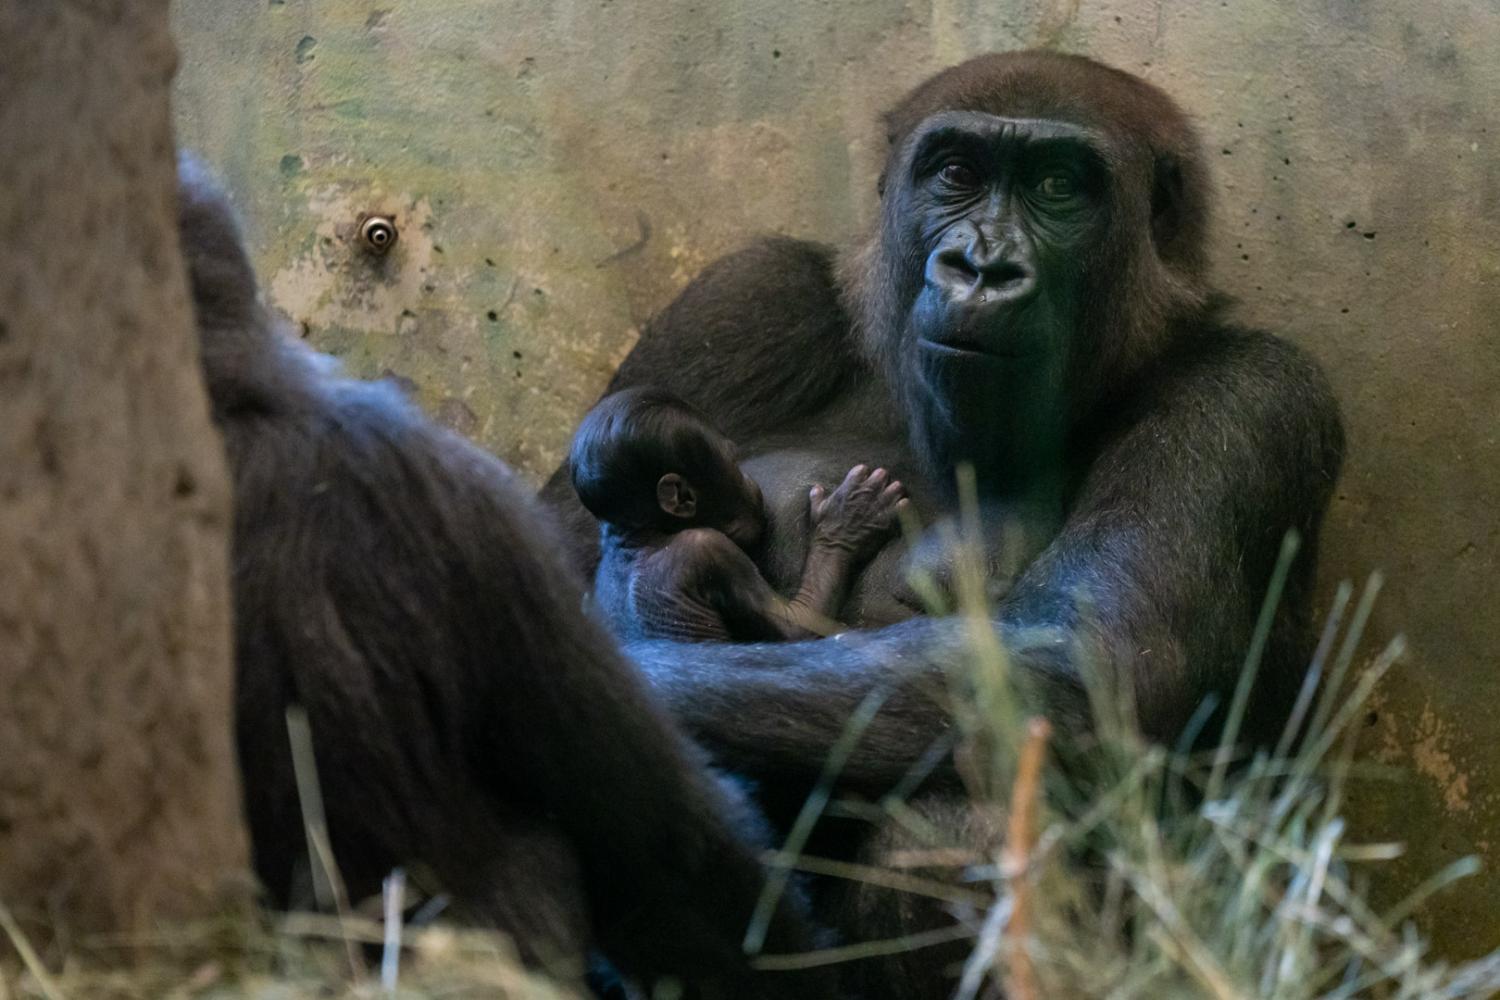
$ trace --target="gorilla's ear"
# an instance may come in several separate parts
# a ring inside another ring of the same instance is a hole
[[[1156,154],[1151,199],[1151,223],[1153,240],[1159,251],[1169,246],[1183,229],[1186,210],[1186,186],[1181,163],[1175,154],[1164,152]]]
[[[674,517],[686,520],[694,517],[696,513],[696,495],[690,483],[680,475],[675,473],[668,473],[661,477],[656,487],[658,506],[666,513]]]

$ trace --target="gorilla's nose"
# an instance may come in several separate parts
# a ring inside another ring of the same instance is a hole
[[[972,239],[963,243],[941,246],[930,255],[926,267],[926,281],[951,301],[972,306],[988,306],[1022,301],[1036,289],[1036,279],[1034,269],[1014,254],[978,239]]]

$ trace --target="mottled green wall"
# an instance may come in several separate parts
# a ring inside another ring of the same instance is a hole
[[[1490,0],[1312,0],[1304,2],[938,0],[807,3],[800,0],[484,2],[473,0],[260,0],[179,2],[181,134],[225,174],[247,215],[254,252],[272,300],[360,373],[407,377],[428,409],[539,478],[560,458],[572,425],[632,343],[636,328],[705,262],[761,230],[843,241],[869,216],[876,165],[876,112],[928,72],[980,51],[1043,41],[1106,59],[1164,85],[1201,119],[1223,197],[1217,240],[1218,276],[1247,319],[1285,332],[1323,358],[1347,407],[1352,455],[1324,544],[1328,579],[1384,568],[1390,580],[1373,633],[1408,632],[1414,651],[1366,722],[1370,752],[1409,769],[1409,777],[1354,804],[1365,833],[1410,841],[1397,883],[1470,851],[1500,870],[1500,221],[1500,9]],[[1448,893],[1427,914],[1447,951],[1466,954],[1500,943],[1500,875],[1486,874]],[[345,239],[363,210],[396,211],[404,236],[391,258],[371,265]]]

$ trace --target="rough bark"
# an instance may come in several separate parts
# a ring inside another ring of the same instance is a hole
[[[155,920],[202,914],[246,864],[231,732],[230,596],[227,569],[229,493],[220,443],[209,421],[177,242],[169,84],[176,63],[165,0],[0,1],[0,901],[33,926],[134,931]]]

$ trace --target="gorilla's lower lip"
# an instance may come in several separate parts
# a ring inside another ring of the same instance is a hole
[[[970,342],[941,342],[919,337],[918,343],[921,348],[936,354],[958,357],[980,358],[1001,361],[1018,359],[1024,356],[1024,352],[998,350],[987,347],[981,347]]]

